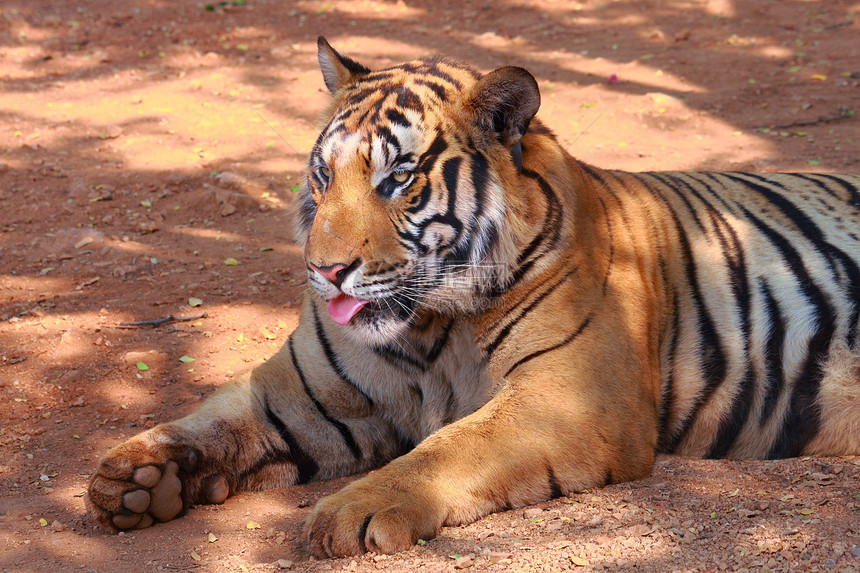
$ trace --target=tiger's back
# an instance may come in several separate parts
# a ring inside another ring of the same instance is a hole
[[[860,451],[860,352],[857,345],[860,296],[860,177],[841,175],[660,172],[634,174],[600,171],[584,166],[598,190],[607,213],[609,248],[617,259],[630,256],[656,273],[652,278],[666,318],[660,326],[660,387],[659,450],[703,457],[776,458],[804,454],[846,453]]]

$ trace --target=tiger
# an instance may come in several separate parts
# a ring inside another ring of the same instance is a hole
[[[860,454],[860,176],[817,173],[647,172],[604,170],[573,158],[539,119],[540,93],[535,77],[521,67],[503,67],[485,74],[448,56],[432,56],[374,71],[339,52],[320,36],[317,53],[324,83],[331,94],[296,202],[296,232],[310,279],[297,327],[279,351],[245,377],[225,385],[184,418],[156,426],[108,450],[88,484],[87,506],[99,523],[112,531],[141,528],[178,517],[193,504],[223,503],[229,495],[372,471],[317,502],[305,522],[302,538],[308,552],[319,557],[398,552],[437,535],[442,527],[473,522],[482,516],[648,475],[658,452],[705,458],[762,459]]]

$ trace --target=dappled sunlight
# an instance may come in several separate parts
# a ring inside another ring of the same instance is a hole
[[[74,286],[72,279],[65,277],[64,278],[43,276],[38,277],[28,276],[18,276],[7,274],[0,274],[0,284],[5,289],[18,290],[24,292],[66,292]]]
[[[393,10],[391,3],[375,0],[342,0],[335,3],[338,12],[348,15],[364,15],[368,13],[384,16],[386,19],[401,20],[420,18],[426,15],[426,11],[416,7],[411,3],[402,1],[397,2]],[[332,9],[333,5],[317,2],[299,1],[298,6],[317,10]]]
[[[627,169],[721,169],[858,171],[857,117],[839,114],[857,108],[856,1],[623,0],[455,2],[392,0],[201,2],[147,0],[106,4],[7,0],[0,2],[0,394],[6,405],[0,426],[0,570],[268,569],[283,558],[306,565],[300,524],[319,497],[349,480],[247,495],[146,531],[104,536],[84,514],[82,493],[100,455],[119,440],[190,412],[221,386],[278,352],[298,323],[299,305],[308,286],[302,248],[293,242],[294,201],[328,96],[317,65],[316,35],[325,34],[337,50],[374,69],[437,53],[449,54],[484,71],[507,65],[527,67],[540,84],[542,103],[538,116],[573,156],[601,167]],[[668,463],[664,457],[649,479],[555,499],[534,522],[519,509],[490,516],[472,525],[446,528],[439,537],[389,560],[357,557],[357,569],[452,568],[451,554],[476,554],[477,571],[501,554],[511,565],[546,570],[572,567],[581,550],[598,555],[590,567],[680,570],[686,550],[708,548],[730,568],[791,551],[779,565],[824,564],[799,558],[817,544],[844,543],[845,530],[818,516],[828,511],[849,523],[856,461],[846,461],[837,485],[801,486],[818,461]],[[727,518],[763,499],[771,504],[742,531],[727,528]],[[741,240],[748,230],[726,214]],[[349,559],[331,562],[334,569],[353,568]],[[797,513],[808,504],[814,515]]]

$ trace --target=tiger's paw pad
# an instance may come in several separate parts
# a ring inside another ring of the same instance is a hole
[[[179,464],[174,461],[168,461],[161,467],[154,465],[146,465],[133,470],[125,480],[115,471],[101,471],[92,478],[88,492],[88,507],[102,525],[110,529],[139,529],[147,527],[157,521],[162,522],[175,518],[182,510],[184,505],[182,495],[183,485],[179,475]],[[104,465],[100,470],[108,470]]]

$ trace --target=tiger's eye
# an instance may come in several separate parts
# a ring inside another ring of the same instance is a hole
[[[324,166],[320,168],[320,172],[322,175],[326,180],[330,179],[331,175],[331,170],[327,167]]]
[[[392,176],[395,182],[402,184],[406,182],[411,176],[410,172],[404,171],[396,171]]]

